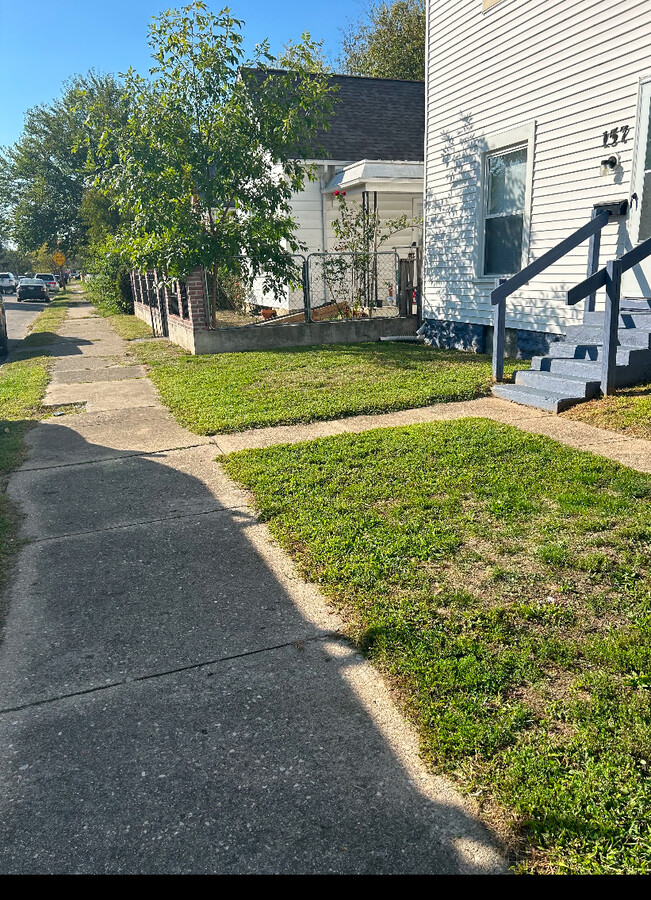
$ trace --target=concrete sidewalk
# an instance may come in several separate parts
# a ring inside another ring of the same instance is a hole
[[[604,456],[642,472],[651,473],[651,442],[598,428],[546,412],[491,397],[462,402],[441,403],[431,406],[378,415],[367,415],[297,426],[280,426],[253,430],[211,438],[223,454],[245,449],[263,448],[281,443],[293,443],[336,434],[357,433],[377,428],[393,427],[469,417],[483,417],[552,438],[571,447]]]
[[[429,776],[419,759],[416,737],[397,712],[380,678],[341,637],[340,625],[315,588],[303,582],[248,507],[245,495],[223,476],[213,459],[237,437],[211,441],[182,430],[160,403],[151,383],[127,355],[127,346],[89,306],[73,308],[52,351],[57,358],[47,400],[53,404],[86,403],[84,412],[46,420],[29,433],[30,459],[12,476],[8,490],[25,512],[24,534],[30,541],[19,554],[0,659],[0,872],[244,872],[440,873],[504,871],[491,837],[446,780]]]

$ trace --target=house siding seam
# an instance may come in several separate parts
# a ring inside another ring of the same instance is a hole
[[[532,261],[588,220],[594,203],[629,198],[639,78],[651,72],[651,0],[616,0],[607,7],[596,0],[574,0],[570,13],[565,1],[554,3],[537,0],[504,0],[482,15],[480,0],[429,0],[428,14],[431,24],[428,31],[425,186],[424,316],[460,323],[491,324],[490,283],[477,277],[476,253],[480,224],[480,166],[484,138],[536,122],[528,261]],[[511,297],[507,304],[507,326],[520,330],[558,332],[581,319],[582,305],[571,309],[564,305],[564,291],[586,276],[587,242]],[[626,124],[631,128],[629,140],[615,148],[621,160],[614,176],[600,176],[599,163],[606,154],[600,139],[605,130]],[[609,224],[602,234],[601,261],[623,253],[629,239],[624,221]]]

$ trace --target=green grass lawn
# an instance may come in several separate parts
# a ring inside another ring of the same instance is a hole
[[[565,417],[585,422],[598,427],[651,440],[651,383],[646,383],[627,388],[619,389],[615,395],[580,404],[564,413]]]
[[[213,434],[274,425],[302,423],[360,414],[379,413],[448,401],[465,400],[488,394],[491,383],[491,365],[489,357],[449,350],[437,350],[414,344],[368,343],[364,344],[320,346],[272,351],[192,356],[167,342],[155,341],[134,345],[133,352],[146,364],[163,400],[181,424],[198,434]],[[505,368],[510,372],[515,365],[509,363]]]
[[[478,800],[487,822],[501,835],[520,872],[591,873],[651,873],[651,478],[604,459],[483,419],[466,420],[375,431],[234,454],[224,460],[225,471],[252,490],[261,515],[281,544],[291,552],[305,575],[317,583],[344,616],[351,637],[388,677],[420,731],[424,756],[434,769],[448,773]]]
[[[5,494],[8,475],[23,461],[25,453],[24,437],[26,432],[44,413],[41,403],[49,380],[50,360],[42,356],[5,364],[0,367],[0,595],[5,585],[11,560],[21,545],[17,537],[19,514]]]

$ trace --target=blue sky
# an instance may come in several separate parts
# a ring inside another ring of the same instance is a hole
[[[131,65],[144,74],[149,65],[147,29],[152,16],[169,7],[187,5],[188,0],[31,0],[0,0],[0,146],[12,143],[21,134],[24,112],[30,107],[57,97],[63,81],[72,74],[85,72],[92,67],[105,72],[123,72]],[[244,32],[248,48],[266,37],[270,39],[273,52],[278,52],[289,39],[297,39],[304,30],[310,31],[314,39],[324,39],[324,49],[334,57],[340,46],[340,26],[358,19],[366,6],[365,0],[330,0],[326,5],[303,0],[234,0],[229,5],[233,15],[245,21]],[[208,4],[216,12],[222,8],[222,2]]]

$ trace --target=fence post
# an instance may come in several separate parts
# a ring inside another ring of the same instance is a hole
[[[492,379],[495,384],[503,381],[504,363],[505,335],[506,298],[501,298],[498,302],[494,304],[493,315],[494,326],[492,356]],[[505,278],[498,278],[495,282],[495,288],[506,282]]]
[[[419,328],[422,324],[422,280],[422,267],[423,263],[422,256],[422,249],[419,247],[416,248],[416,259],[415,263],[416,267],[416,281],[417,303],[417,325]]]
[[[622,269],[620,260],[612,260],[607,263],[606,296],[606,303],[604,329],[601,389],[604,396],[614,394],[617,349]]]
[[[589,239],[588,254],[587,277],[589,277],[598,271],[599,265],[601,234],[601,230],[597,230]],[[585,313],[594,311],[596,303],[596,292],[592,292],[586,299],[584,310]],[[599,214],[603,214],[602,211],[595,208],[592,212],[591,220],[594,220]]]
[[[310,256],[304,259],[302,269],[304,304],[304,314],[306,325],[312,322],[311,310],[310,285],[309,278],[309,260]]]

